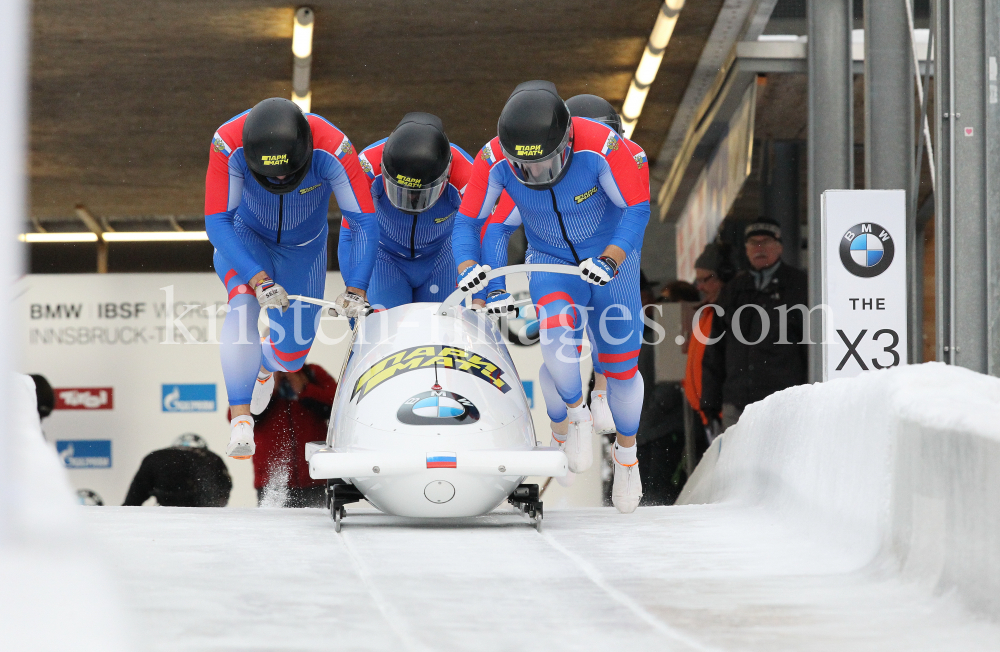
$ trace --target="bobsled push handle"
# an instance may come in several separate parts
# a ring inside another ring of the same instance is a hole
[[[515,273],[543,272],[579,276],[581,271],[576,265],[546,264],[521,264],[507,266],[491,270],[486,274],[485,283],[495,278]],[[457,289],[441,303],[437,312],[440,315],[448,315],[467,298],[468,293]]]

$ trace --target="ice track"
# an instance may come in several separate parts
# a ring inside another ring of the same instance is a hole
[[[351,508],[342,533],[337,535],[327,513],[321,510],[132,508],[85,509],[87,527],[102,545],[128,611],[139,650],[574,650],[997,650],[1000,626],[965,612],[952,597],[938,597],[870,567],[858,568],[854,557],[805,537],[763,510],[721,504],[644,508],[627,517],[609,509],[546,511],[546,533],[539,534],[513,512],[451,522],[402,519]]]

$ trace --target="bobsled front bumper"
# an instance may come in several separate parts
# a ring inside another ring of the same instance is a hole
[[[306,458],[309,464],[310,477],[314,479],[347,478],[376,478],[410,475],[431,469],[440,470],[428,465],[427,453],[419,451],[384,451],[338,452],[326,446],[325,442],[311,442],[306,444]],[[561,450],[548,447],[538,447],[527,450],[481,450],[457,452],[454,469],[463,474],[486,476],[532,476],[563,477],[568,473],[567,458]]]

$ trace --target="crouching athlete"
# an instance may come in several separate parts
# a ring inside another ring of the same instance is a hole
[[[461,289],[481,291],[485,275],[481,261],[479,230],[503,190],[508,192],[521,217],[529,245],[527,262],[578,266],[580,276],[533,272],[528,287],[539,314],[544,363],[567,410],[567,433],[562,443],[571,471],[581,473],[594,464],[592,416],[583,402],[578,359],[589,316],[592,320],[599,361],[608,380],[608,402],[617,430],[614,458],[613,504],[624,513],[635,511],[642,494],[635,445],[643,394],[643,382],[637,366],[643,324],[638,286],[640,248],[649,214],[648,195],[635,161],[618,134],[600,122],[572,116],[551,82],[537,81],[519,84],[503,109],[498,124],[498,136],[485,145],[476,160],[452,236]],[[487,295],[486,308],[512,305],[510,294],[504,291]]]
[[[363,235],[354,241],[352,259],[359,261],[345,281],[348,288],[335,301],[341,313],[351,318],[367,314],[366,290],[374,256],[366,250],[375,247],[379,235],[368,185],[352,144],[341,131],[318,115],[302,113],[291,101],[271,97],[222,125],[214,135],[206,183],[206,230],[215,249],[214,266],[228,293],[229,307],[221,333],[221,359],[232,416],[232,432],[226,455],[247,460],[254,452],[252,408],[259,415],[270,401],[274,371],[296,371],[302,367],[313,342],[320,313],[317,307],[297,301],[289,305],[288,294],[323,298],[327,264],[328,206],[331,193],[335,195],[340,209]],[[271,331],[262,339],[257,326],[260,309],[266,309]]]
[[[368,250],[373,256],[374,266],[368,289],[368,300],[375,309],[387,309],[410,303],[441,300],[454,290],[457,281],[451,246],[452,227],[472,168],[472,159],[463,149],[450,143],[439,117],[426,113],[407,113],[389,137],[366,147],[358,157],[369,181],[379,229],[378,251]],[[351,221],[345,217],[341,224],[338,253],[342,273],[356,265],[352,255],[356,237]]]
[[[609,127],[619,135],[635,161],[646,194],[649,188],[647,158],[640,146],[624,137],[620,116],[610,103],[595,95],[583,94],[566,99],[566,105],[572,116],[592,119]],[[493,213],[486,221],[481,233],[483,262],[494,268],[506,265],[509,239],[521,224],[520,213],[504,195]],[[599,358],[591,324],[586,330],[590,345],[595,380],[590,402],[594,431],[600,435],[615,434],[616,428],[607,400],[607,380],[604,374],[604,367]],[[539,372],[539,382],[551,423],[553,435],[557,441],[564,438],[567,431],[567,409],[558,392],[551,374],[543,362]],[[487,288],[488,293],[504,292],[503,278],[491,280]],[[566,487],[572,483],[574,475],[570,473],[557,480]],[[503,310],[503,305],[493,299],[491,311]]]

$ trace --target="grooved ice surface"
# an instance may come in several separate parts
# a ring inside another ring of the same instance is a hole
[[[93,534],[102,539],[143,650],[265,650],[823,650],[996,650],[1000,645],[1000,626],[972,617],[948,596],[936,597],[877,568],[858,568],[857,556],[815,543],[762,509],[724,504],[644,508],[627,517],[608,509],[547,511],[543,535],[514,513],[445,522],[398,518],[349,508],[341,536],[336,534],[326,511],[275,509],[85,508],[84,516]]]

